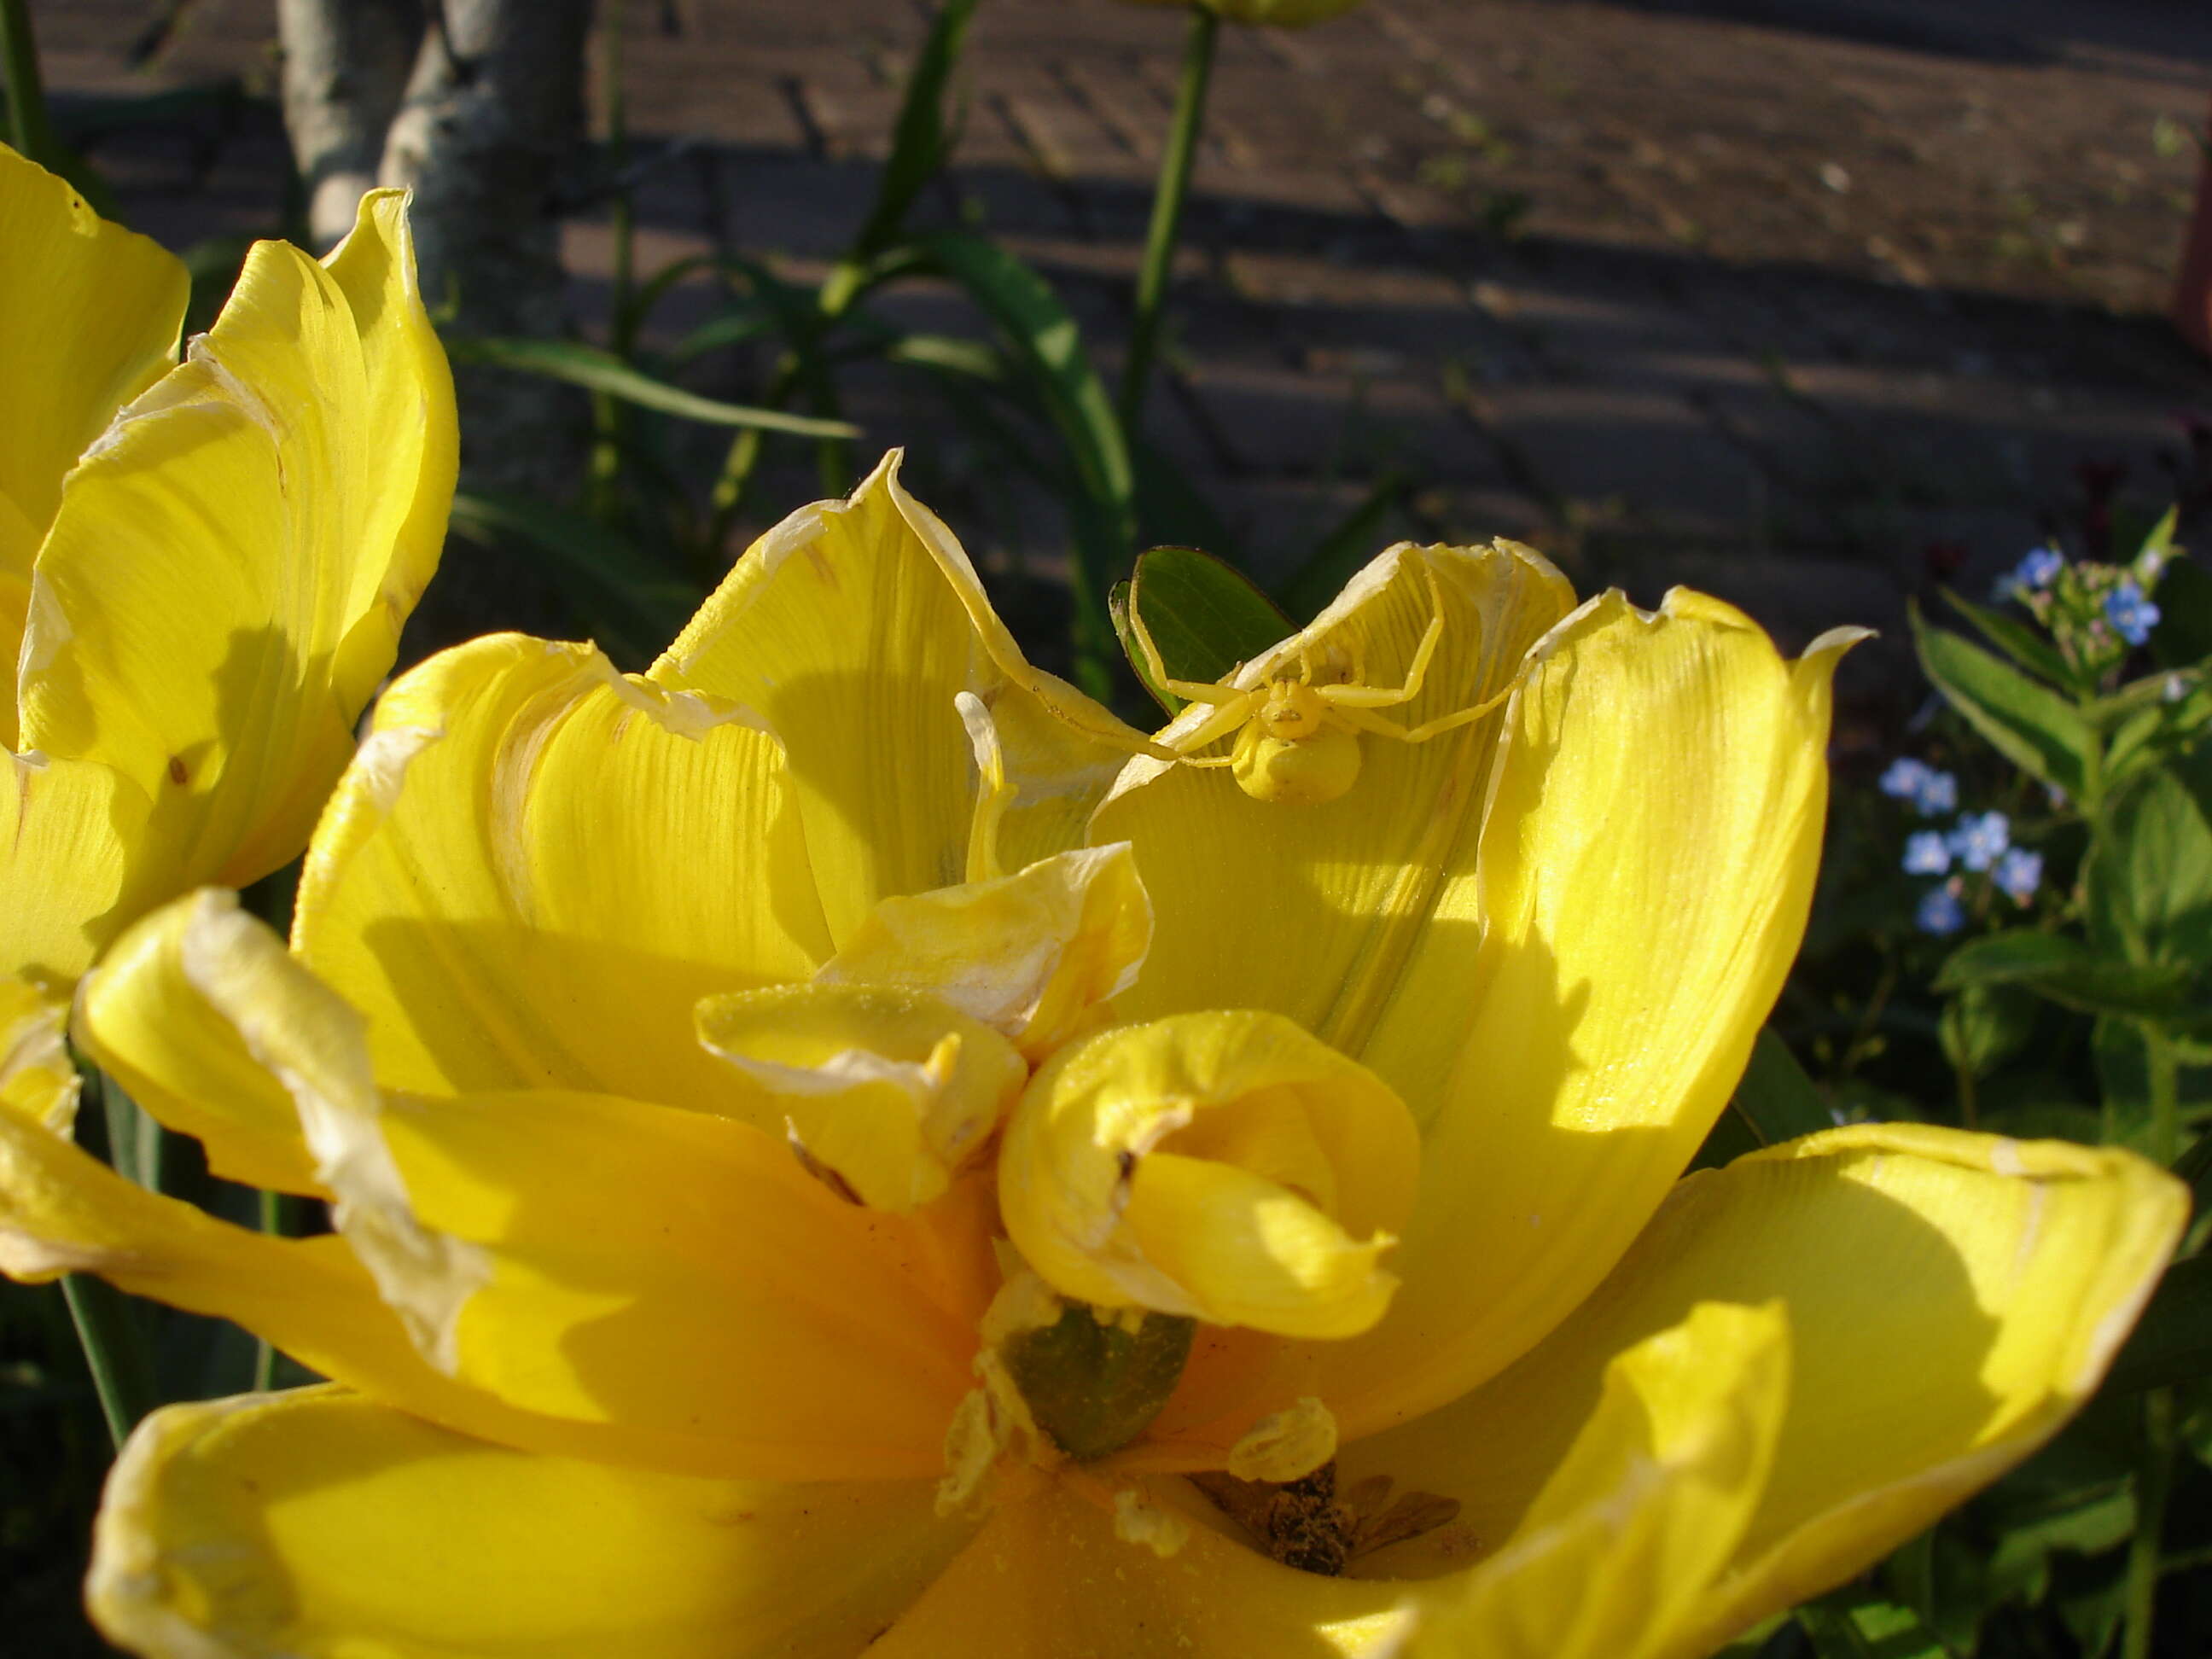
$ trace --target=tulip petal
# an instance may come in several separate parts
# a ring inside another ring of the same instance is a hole
[[[1279,1565],[1228,1532],[1221,1517],[1191,1514],[1189,1535],[1176,1553],[1165,1559],[1117,1536],[1112,1511],[1062,1482],[999,1506],[975,1537],[907,1613],[868,1650],[870,1659],[963,1659],[985,1649],[998,1659],[1059,1659],[1066,1655],[1184,1656],[1188,1659],[1335,1659],[1389,1653],[1407,1620],[1396,1609],[1403,1587],[1322,1577]],[[1207,1507],[1193,1494],[1185,1502],[1200,1511]]]
[[[1472,872],[1484,789],[1503,715],[1495,714],[1418,744],[1362,735],[1359,776],[1344,796],[1322,804],[1284,805],[1249,798],[1226,771],[1134,760],[1092,820],[1092,842],[1131,841],[1158,919],[1153,945],[1139,982],[1123,1000],[1129,1018],[1227,1006],[1266,1008],[1285,1015],[1356,1059],[1389,998],[1414,994],[1400,979],[1422,938],[1437,933],[1455,955],[1473,949]],[[1273,672],[1295,673],[1301,648],[1360,666],[1364,684],[1401,684],[1440,600],[1444,625],[1419,697],[1376,717],[1406,727],[1481,705],[1512,683],[1528,647],[1569,610],[1572,596],[1558,572],[1531,550],[1506,544],[1492,549],[1398,547],[1370,564],[1307,629],[1248,665],[1236,683],[1258,686]],[[1160,734],[1164,740],[1205,719],[1195,707]]]
[[[303,958],[367,1014],[379,1077],[392,1086],[428,1091],[544,1086],[611,1093],[708,1110],[749,1111],[756,1094],[697,1046],[693,1007],[703,996],[805,977],[830,952],[777,745],[723,706],[623,677],[592,648],[502,635],[440,653],[398,680],[379,702],[374,732],[335,793],[301,878],[294,940]]]
[[[1410,956],[1399,995],[1377,1024],[1363,1058],[1400,1087],[1425,1125],[1421,1193],[1394,1265],[1406,1283],[1384,1322],[1364,1338],[1322,1356],[1328,1397],[1352,1435],[1388,1425],[1455,1397],[1526,1351],[1588,1295],[1639,1231],[1726,1103],[1801,939],[1818,862],[1826,790],[1825,753],[1832,667],[1857,632],[1840,629],[1790,664],[1740,611],[1679,589],[1655,616],[1634,611],[1615,593],[1589,602],[1540,647],[1508,713],[1509,741],[1492,780],[1474,891],[1453,896],[1468,920],[1428,929]]]
[[[336,1388],[169,1407],[140,1425],[108,1481],[86,1595],[96,1625],[118,1644],[146,1654],[376,1655],[384,1659],[744,1659],[744,1656],[849,1656],[898,1615],[958,1548],[969,1528],[935,1519],[925,1483],[779,1486],[682,1477],[497,1448],[432,1426]]]
[[[0,757],[0,822],[15,831],[0,844],[0,968],[64,990],[85,969],[103,944],[145,905],[138,902],[145,885],[134,870],[134,851],[144,846],[153,803],[145,792],[110,768],[96,762],[55,758],[36,753]]]
[[[63,1039],[67,1020],[67,1006],[27,980],[0,980],[0,1110],[66,1138],[72,1131],[82,1081]]]
[[[1461,1502],[1455,1526],[1378,1553],[1359,1570],[1413,1577],[1450,1572],[1526,1528],[1539,1491],[1589,1419],[1611,1359],[1706,1303],[1783,1305],[1791,1334],[1789,1398],[1770,1477],[1742,1536],[1700,1583],[1654,1655],[1702,1655],[1739,1630],[1851,1576],[2028,1455],[2091,1395],[2154,1285],[2187,1218],[2186,1191],[2174,1179],[2129,1153],[2054,1143],[2021,1143],[1917,1125],[1842,1129],[1759,1152],[1682,1182],[1596,1295],[1525,1358],[1460,1401],[1340,1453],[1342,1480],[1386,1474]]]
[[[1671,1651],[1704,1587],[1723,1569],[1765,1491],[1788,1398],[1790,1339],[1780,1309],[1703,1304],[1681,1322],[1624,1351],[1606,1367],[1595,1408],[1517,1528],[1483,1565],[1442,1583],[1420,1599],[1407,1658],[1480,1653],[1486,1659],[1651,1659]]]
[[[64,477],[120,407],[138,395],[172,364],[190,286],[182,264],[153,241],[100,218],[65,181],[0,145],[0,381],[9,391],[0,411],[0,663],[15,664],[24,624],[33,558],[59,502]],[[12,696],[0,699],[0,735],[15,745],[15,708]]]
[[[0,1112],[0,1272],[26,1282],[42,1282],[71,1272],[95,1273],[125,1291],[196,1313],[230,1319],[319,1373],[335,1377],[422,1417],[500,1442],[600,1456],[629,1454],[631,1445],[593,1427],[528,1417],[433,1370],[417,1353],[372,1279],[342,1239],[328,1235],[292,1241],[240,1228],[135,1185],[70,1142],[21,1117]],[[675,1448],[659,1447],[663,1462],[675,1463]]]
[[[998,831],[1004,866],[1012,870],[1080,843],[1085,818],[1141,737],[1071,686],[1030,665],[987,601],[975,570],[944,524],[903,490],[894,451],[848,501],[804,507],[757,541],[650,673],[668,688],[701,690],[753,709],[785,746],[830,935],[842,948],[879,899],[949,886],[963,880],[976,793],[977,767],[955,696],[967,691],[988,708],[1016,793]]]
[[[280,242],[256,246],[215,330],[194,343],[186,361],[123,410],[70,475],[34,572],[21,677],[21,744],[56,757],[90,759],[114,769],[155,804],[132,854],[149,902],[206,880],[240,886],[295,854],[353,744],[353,719],[391,659],[399,624],[436,555],[455,458],[450,386],[416,294],[396,198],[367,202],[362,227],[327,270]]]
[[[200,1139],[212,1173],[246,1184],[286,1192],[324,1195],[290,1094],[256,1055],[272,1005],[290,1018],[343,1018],[346,1011],[290,961],[280,939],[240,908],[236,896],[210,888],[165,906],[129,929],[79,985],[76,1020],[79,1040],[101,1068],[164,1127]]]

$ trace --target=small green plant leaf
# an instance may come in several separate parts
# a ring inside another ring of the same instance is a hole
[[[2212,963],[2212,750],[2199,749],[2145,774],[2115,803],[2089,854],[2084,870],[2087,915],[2092,940],[2110,954],[2146,963]]]
[[[1980,984],[1966,987],[1945,1006],[1939,1025],[1939,1036],[1945,1054],[1955,1070],[1973,1078],[1984,1078],[2023,1046],[2033,1030],[2037,1006],[2033,996],[2017,987],[2001,984]]]
[[[1748,1065],[1733,1097],[1734,1109],[1761,1145],[1770,1146],[1837,1127],[1819,1091],[1784,1040],[1769,1028],[1759,1033]]]
[[[1921,665],[1931,681],[1966,720],[2007,758],[2040,780],[2079,796],[2094,749],[2095,736],[2073,708],[2061,697],[1960,635],[1928,626],[1915,606],[1910,617]]]
[[[1295,631],[1294,624],[1260,589],[1226,563],[1198,550],[1162,546],[1140,554],[1115,623],[1126,651],[1147,689],[1172,714],[1184,703],[1156,681],[1127,617],[1140,617],[1170,678],[1214,682]]]
[[[646,375],[610,353],[572,341],[459,336],[447,341],[448,353],[455,362],[499,367],[568,383],[660,412],[709,424],[773,431],[812,439],[848,439],[860,436],[860,429],[848,422],[809,417],[708,398]]]
[[[2028,624],[1994,609],[1975,604],[1947,588],[1942,595],[1948,605],[2020,666],[2052,684],[2063,686],[2074,684],[2079,678],[2052,644]]]
[[[2142,963],[2115,960],[2068,936],[2027,930],[2008,930],[1973,940],[1954,953],[1936,975],[1934,989],[1957,993],[1975,986],[2018,986],[2077,1012],[2165,1022],[2192,1023],[2199,1017],[2188,968],[2181,964]]]
[[[1949,1650],[1916,1611],[1865,1587],[1854,1584],[1798,1609],[1797,1619],[1818,1659],[1949,1659]]]

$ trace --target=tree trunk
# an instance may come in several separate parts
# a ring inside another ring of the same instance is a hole
[[[413,234],[424,299],[449,335],[557,337],[565,331],[565,277],[560,258],[556,187],[575,158],[585,132],[584,65],[592,0],[278,0],[284,51],[287,125],[311,194],[313,234],[325,246],[350,226],[359,193],[374,183],[411,189]],[[588,408],[580,394],[535,376],[459,363],[455,371],[465,484],[567,501],[581,475]],[[434,645],[493,626],[557,632],[568,623],[542,571],[471,548],[430,588],[410,644]]]
[[[427,24],[422,0],[278,0],[279,29],[284,45],[283,88],[285,116],[297,164],[307,193],[310,235],[316,252],[325,252],[351,229],[359,197],[377,182],[390,125],[398,109]]]

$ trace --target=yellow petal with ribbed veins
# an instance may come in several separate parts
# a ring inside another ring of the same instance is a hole
[[[21,678],[22,747],[112,766],[155,803],[142,841],[130,850],[155,900],[206,881],[240,886],[295,855],[354,744],[353,723],[434,555],[453,477],[454,437],[445,367],[422,320],[396,204],[386,198],[365,207],[363,225],[328,270],[283,243],[258,245],[213,331],[194,342],[186,361],[121,412],[70,476],[34,573]]]
[[[31,981],[18,978],[0,980],[0,1110],[64,1137],[71,1134],[82,1082],[64,1042],[68,1014],[67,1005]]]
[[[1000,1206],[1009,1236],[1029,1263],[1061,1295],[1104,1307],[1136,1307],[1294,1336],[1338,1338],[1367,1328],[1382,1314],[1397,1281],[1377,1265],[1412,1197],[1419,1160],[1416,1130],[1403,1106],[1380,1080],[1278,1016],[1252,1010],[1192,1014],[1103,1031],[1062,1052],[1037,1073],[1008,1123],[999,1163]]]
[[[1009,876],[881,901],[816,977],[816,984],[877,984],[927,990],[1007,1036],[1033,1061],[1040,1060],[1104,1016],[1100,1006],[1133,985],[1149,945],[1153,917],[1128,847],[1118,845],[1061,853]]]
[[[1402,1587],[1323,1577],[1278,1565],[1229,1531],[1229,1523],[1179,1482],[1161,1481],[1152,1487],[1151,1501],[1188,1522],[1190,1534],[1176,1553],[1162,1559],[1148,1547],[1117,1538],[1111,1493],[1053,1481],[995,1510],[978,1535],[892,1628],[868,1649],[869,1659],[963,1659],[986,1650],[996,1659],[1059,1659],[1070,1655],[1113,1656],[1117,1659],[1340,1659],[1389,1654],[1407,1626],[1398,1608]]]
[[[712,1054],[735,1067],[763,1097],[757,1127],[784,1136],[809,1170],[859,1203],[902,1213],[941,1197],[963,1169],[980,1158],[1030,1073],[1019,1054],[999,1033],[925,992],[882,986],[804,985],[706,999],[696,1012],[700,1041]]]
[[[1641,1229],[1725,1104],[1800,943],[1818,863],[1826,793],[1826,748],[1832,668],[1856,632],[1839,629],[1790,663],[1740,611],[1679,589],[1651,616],[1609,594],[1587,605],[1540,647],[1508,712],[1508,742],[1493,780],[1467,921],[1431,929],[1408,959],[1399,999],[1376,1026],[1363,1055],[1386,1079],[1439,1077],[1437,1086],[1400,1085],[1424,1123],[1423,1189],[1395,1264],[1406,1285],[1384,1323],[1357,1346],[1323,1356],[1328,1397],[1352,1434],[1385,1425],[1453,1398],[1523,1352],[1589,1293]]]
[[[42,1282],[71,1272],[96,1273],[125,1291],[192,1312],[226,1318],[266,1339],[313,1370],[337,1378],[413,1413],[489,1438],[583,1455],[653,1462],[660,1467],[699,1468],[696,1443],[639,1443],[586,1425],[530,1417],[436,1371],[418,1354],[370,1277],[342,1240],[331,1235],[291,1241],[240,1228],[134,1184],[64,1139],[33,1124],[0,1113],[0,1272],[26,1282]]]
[[[0,970],[23,975],[64,992],[92,960],[97,950],[141,908],[144,884],[134,879],[133,852],[144,846],[152,803],[141,788],[106,766],[91,761],[59,759],[35,754],[0,756],[0,824],[13,832],[0,839]]]
[[[79,987],[76,1018],[78,1040],[95,1062],[165,1127],[201,1139],[211,1172],[243,1183],[286,1192],[323,1194],[291,1096],[253,1053],[272,1000],[289,1005],[299,990],[317,996],[275,934],[240,909],[234,893],[210,888],[166,905],[128,930]]]
[[[1440,1583],[1418,1599],[1408,1659],[1652,1659],[1669,1650],[1706,1585],[1722,1571],[1765,1492],[1790,1395],[1790,1332],[1781,1310],[1709,1304],[1619,1355],[1606,1367],[1594,1409],[1520,1524],[1482,1565]]]
[[[1655,1654],[1691,1659],[1767,1615],[1848,1578],[2028,1455],[2091,1395],[2154,1283],[2186,1219],[2187,1195],[2177,1181],[2130,1154],[2056,1143],[2018,1143],[1916,1125],[1844,1129],[1782,1146],[1686,1180],[1585,1307],[1516,1364],[1459,1401],[1343,1449],[1340,1472],[1350,1482],[1377,1474],[1461,1501],[1454,1527],[1378,1553],[1358,1570],[1413,1578],[1453,1571],[1513,1534],[1592,1412],[1609,1361],[1706,1302],[1782,1305],[1792,1335],[1789,1409],[1763,1498],[1725,1560],[1705,1577]]]
[[[945,1428],[969,1386],[975,1329],[993,1286],[986,1203],[972,1182],[908,1218],[856,1206],[806,1171],[779,1138],[720,1117],[605,1097],[544,1091],[433,1100],[397,1097],[376,1116],[335,1112],[328,1126],[341,1224],[434,1364],[523,1411],[716,1446],[695,1468],[782,1479],[916,1477],[940,1471]]]
[[[830,933],[841,949],[879,899],[944,887],[963,880],[976,791],[971,741],[955,700],[964,690],[988,709],[1015,793],[998,831],[1004,866],[1014,869],[1081,842],[1084,820],[1139,736],[1066,683],[1029,665],[988,604],[973,566],[944,524],[903,490],[894,452],[848,501],[805,507],[759,538],[650,672],[664,686],[702,690],[754,709],[786,748]]]
[[[1483,796],[1504,715],[1495,713],[1417,744],[1361,734],[1358,776],[1344,795],[1316,805],[1267,802],[1248,796],[1226,769],[1134,760],[1092,820],[1092,842],[1129,841],[1159,920],[1141,980],[1124,1000],[1131,1018],[1223,1006],[1264,1007],[1286,1015],[1355,1059],[1403,981],[1407,963],[1424,940],[1464,958],[1477,933],[1470,894]],[[1398,546],[1367,566],[1310,627],[1245,666],[1235,684],[1249,688],[1299,672],[1301,653],[1317,675],[1352,676],[1367,686],[1401,686],[1431,620],[1444,623],[1418,698],[1371,713],[1403,730],[1486,703],[1511,684],[1528,648],[1572,604],[1565,579],[1534,551],[1505,543],[1492,549]],[[1196,705],[1160,733],[1164,740],[1202,723],[1208,711]],[[1422,1111],[1406,1079],[1384,1076]]]
[[[155,242],[100,219],[65,181],[0,145],[0,245],[8,253],[0,269],[0,383],[9,389],[0,416],[0,665],[16,663],[33,559],[58,503],[64,476],[120,407],[145,390],[173,362],[189,289],[183,265]],[[15,747],[15,711],[12,684],[0,701],[0,735]]]
[[[696,1042],[692,1012],[702,997],[805,977],[830,953],[778,747],[724,706],[621,676],[592,648],[501,635],[440,653],[399,679],[379,702],[374,732],[337,788],[303,872],[293,937],[302,957],[368,1016],[379,1077],[392,1086],[428,1091],[544,1086],[608,1092],[708,1111],[749,1112],[756,1097]]]
[[[908,1606],[962,1544],[969,1528],[934,1517],[928,1486],[918,1482],[780,1486],[690,1478],[500,1449],[434,1427],[341,1389],[325,1388],[166,1407],[134,1432],[107,1484],[86,1595],[95,1622],[113,1642],[143,1654],[283,1654],[307,1659],[744,1659],[747,1655],[835,1659],[855,1651]]]

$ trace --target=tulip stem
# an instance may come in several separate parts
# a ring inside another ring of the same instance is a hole
[[[1204,113],[1219,25],[1218,14],[1202,5],[1192,9],[1177,100],[1155,189],[1151,223],[1135,298],[1135,311],[1118,410],[1125,434],[1133,440],[1140,424],[1150,374]]]
[[[2173,1398],[2170,1389],[2153,1389],[2144,1396],[2142,1458],[2136,1482],[2136,1528],[2130,1543],[2125,1585],[2125,1626],[2121,1659],[2151,1659],[2155,1607],[2161,1565],[2163,1521],[2171,1486],[2175,1440]]]
[[[0,0],[0,84],[4,84],[9,119],[8,137],[14,148],[25,157],[46,166],[52,165],[52,141],[27,0]]]
[[[112,1442],[118,1450],[137,1423],[157,1404],[150,1364],[131,1298],[106,1282],[87,1275],[71,1273],[62,1279],[64,1293]]]
[[[264,1234],[279,1237],[298,1237],[301,1231],[302,1201],[296,1196],[263,1189],[258,1195],[259,1228]],[[252,1387],[253,1392],[268,1392],[274,1387],[276,1351],[265,1337],[257,1340]]]

